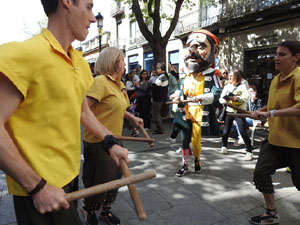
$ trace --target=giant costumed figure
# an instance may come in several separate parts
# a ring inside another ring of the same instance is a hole
[[[184,58],[184,61],[188,70],[189,74],[185,77],[182,89],[182,92],[184,99],[192,101],[185,104],[185,119],[190,129],[185,129],[186,133],[185,136],[191,138],[192,147],[195,165],[195,172],[199,172],[201,169],[200,152],[201,154],[201,136],[203,135],[212,136],[219,135],[219,126],[216,117],[213,103],[219,100],[221,92],[221,84],[217,72],[214,67],[215,58],[218,56],[219,50],[219,41],[217,37],[209,31],[201,29],[191,33],[187,39]],[[188,172],[188,160],[191,154],[191,149],[182,149],[183,167],[177,172],[176,176],[182,176]]]

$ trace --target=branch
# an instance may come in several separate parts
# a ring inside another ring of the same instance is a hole
[[[168,30],[164,36],[163,38],[163,42],[168,42],[168,41],[178,22],[180,11],[181,8],[184,1],[185,0],[177,0],[176,5],[175,11],[174,12],[174,16],[171,22],[170,26]]]
[[[134,13],[139,26],[141,32],[149,43],[153,35],[152,34],[149,30],[143,19],[143,14],[142,14],[140,6],[138,0],[133,0],[133,2],[132,9]]]
[[[161,22],[160,13],[160,6],[161,0],[155,0],[155,4],[153,20],[153,35],[155,36],[159,35],[157,36],[161,37],[160,26]]]

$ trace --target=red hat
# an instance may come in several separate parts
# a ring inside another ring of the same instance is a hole
[[[201,29],[197,30],[191,33],[201,33],[206,35],[212,38],[217,46],[220,44],[218,38],[213,34],[209,31],[204,29]]]

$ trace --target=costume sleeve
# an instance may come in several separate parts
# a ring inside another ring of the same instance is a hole
[[[29,66],[33,64],[32,58],[26,48],[23,47],[22,43],[14,42],[0,46],[0,72],[2,73],[12,82],[26,99],[28,89],[30,84],[31,76],[31,67]]]
[[[210,92],[208,93],[203,94],[200,96],[196,96],[196,100],[199,97],[199,99],[202,99],[202,104],[204,105],[208,105],[213,103],[219,100],[222,90],[220,81],[218,77],[219,76],[213,75],[213,81],[214,83],[212,87],[211,88]]]

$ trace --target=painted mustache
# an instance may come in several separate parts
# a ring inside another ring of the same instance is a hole
[[[192,58],[193,59],[199,59],[204,60],[200,55],[194,52],[190,54],[186,57],[186,61],[187,60]]]

